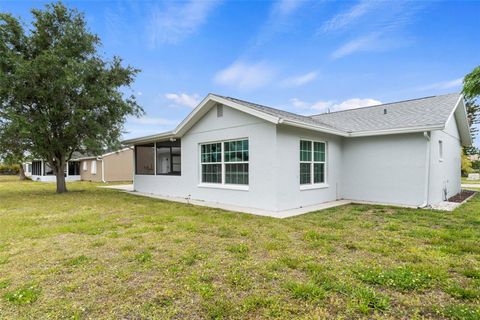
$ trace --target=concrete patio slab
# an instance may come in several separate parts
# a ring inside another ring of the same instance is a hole
[[[100,186],[97,187],[101,188],[114,189],[129,192],[134,191],[134,189],[133,184],[129,184],[125,185],[118,185]]]

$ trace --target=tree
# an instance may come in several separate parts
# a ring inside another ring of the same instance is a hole
[[[24,140],[19,142],[18,138],[20,129],[15,127],[12,125],[1,125],[1,119],[0,117],[0,155],[4,162],[11,165],[19,165],[19,176],[20,180],[26,180],[23,164],[27,158],[28,142]]]
[[[465,154],[465,152],[462,152],[461,157],[461,172],[462,176],[468,176],[468,174],[473,172],[472,163],[473,162],[469,159],[468,155]]]
[[[96,153],[117,144],[127,115],[140,116],[144,111],[137,103],[133,94],[127,97],[124,92],[129,89],[139,71],[129,66],[124,67],[120,58],[115,56],[110,60],[105,60],[98,52],[101,42],[97,35],[89,32],[83,14],[65,7],[61,2],[46,5],[44,10],[32,10],[33,20],[30,30],[26,31],[18,20],[9,14],[0,14],[0,124],[2,131],[18,129],[18,140],[29,146],[29,152],[47,161],[56,174],[57,188],[58,193],[67,191],[64,174],[65,166],[75,151]]]
[[[467,113],[470,123],[470,130],[471,134],[474,139],[478,133],[477,125],[480,124],[480,107],[477,103],[477,100],[480,95],[480,66],[477,66],[473,71],[465,76],[463,83],[464,83],[463,92],[466,102]],[[468,154],[476,154],[480,151],[474,147],[467,147],[464,151]]]

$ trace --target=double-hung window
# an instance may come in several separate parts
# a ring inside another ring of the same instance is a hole
[[[237,140],[218,142],[201,145],[201,183],[210,183],[230,185],[249,185],[249,146],[247,138],[241,140]]]
[[[306,140],[300,140],[300,185],[318,184],[322,184],[326,182],[326,142],[321,142]]]

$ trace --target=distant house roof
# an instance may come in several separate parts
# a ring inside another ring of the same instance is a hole
[[[109,150],[104,151],[104,153],[100,155],[84,154],[82,154],[78,152],[74,152],[72,156],[71,160],[77,160],[75,161],[84,160],[98,158],[100,158],[116,153],[122,152],[128,149],[131,149],[128,147],[126,148],[124,148],[116,150],[109,151]]]
[[[450,116],[455,116],[457,121],[463,145],[472,145],[471,136],[469,130],[466,111],[461,94],[455,93],[373,106],[309,116],[305,116],[230,97],[213,94],[209,94],[174,130],[154,135],[126,140],[124,144],[134,144],[142,142],[151,142],[157,139],[164,139],[181,137],[190,128],[217,103],[227,105],[233,108],[253,115],[273,123],[288,125],[349,137],[379,135],[437,130],[443,130]]]

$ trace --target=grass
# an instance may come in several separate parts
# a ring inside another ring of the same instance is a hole
[[[0,318],[15,319],[49,318],[100,319],[122,318],[255,319],[325,318],[406,319],[411,318],[480,319],[480,195],[451,213],[367,205],[349,205],[282,220],[236,213],[134,196],[114,190],[96,188],[96,183],[79,182],[69,183],[69,193],[56,195],[52,184],[19,181],[11,177],[0,177]]]
[[[461,179],[462,184],[479,184],[479,188],[480,186],[480,180],[468,180],[467,178],[463,177]]]

